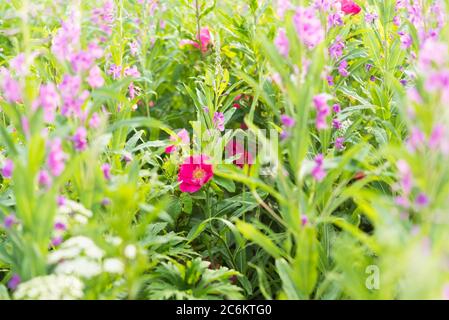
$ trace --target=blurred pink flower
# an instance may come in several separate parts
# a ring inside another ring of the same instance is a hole
[[[324,160],[324,156],[322,154],[318,154],[314,159],[315,165],[312,170],[312,174],[313,178],[319,182],[323,180],[325,178],[326,174],[326,173],[323,167]]]
[[[87,130],[83,127],[79,127],[76,131],[72,138],[73,144],[74,142],[74,148],[78,151],[82,151],[86,149],[87,147]]]
[[[103,175],[106,180],[110,180],[111,178],[111,167],[109,163],[104,163],[103,165],[102,163],[101,169],[103,173]]]
[[[278,31],[278,33],[274,41],[275,44],[278,50],[279,54],[287,58],[289,54],[289,42],[285,29],[281,28]]]
[[[188,131],[185,129],[183,129],[179,132],[178,132],[176,136],[172,136],[171,135],[170,140],[175,142],[179,140],[177,139],[180,139],[181,143],[187,145],[190,143],[190,139]],[[165,153],[170,154],[176,151],[177,149],[176,145],[171,145],[167,147],[166,146]]]
[[[65,167],[65,161],[67,160],[68,156],[63,152],[62,147],[61,139],[60,138],[56,138],[49,142],[49,152],[47,160],[47,165],[49,169],[51,174],[54,176],[59,176],[63,171]]]
[[[220,112],[215,112],[214,114],[213,121],[215,128],[219,130],[220,131],[224,131],[224,120],[225,122],[224,114]]]
[[[324,30],[321,24],[320,20],[316,15],[315,10],[311,7],[303,8],[305,7],[298,7],[293,18],[293,22],[295,26],[299,39],[311,50],[324,40]]]
[[[12,176],[14,168],[14,162],[10,159],[6,159],[3,167],[1,171],[2,176],[7,179],[10,179]]]
[[[104,84],[104,79],[102,75],[101,70],[96,64],[94,67],[92,67],[89,73],[87,80],[88,84],[93,88],[99,88],[103,86]]]

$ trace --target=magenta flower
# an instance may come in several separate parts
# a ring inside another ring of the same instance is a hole
[[[342,56],[345,45],[343,41],[342,40],[341,36],[337,36],[335,40],[331,46],[329,48],[329,53],[331,58],[336,59],[337,59]]]
[[[341,108],[340,104],[334,104],[332,108],[335,113],[337,113],[341,112]]]
[[[132,66],[134,67],[126,67],[124,71],[124,75],[127,77],[131,77],[136,78],[140,77],[141,75],[136,66]]]
[[[38,181],[39,185],[46,188],[50,187],[52,183],[52,179],[50,175],[47,170],[40,170],[38,174]]]
[[[399,31],[401,32],[398,32],[399,36],[400,36],[401,46],[402,49],[407,49],[411,47],[413,41],[411,35],[403,31]]]
[[[335,149],[338,150],[343,150],[344,148],[344,138],[342,137],[337,137],[335,140]]]
[[[103,173],[103,175],[106,180],[110,180],[111,178],[111,168],[110,164],[106,163],[104,163],[103,165],[102,163],[101,169]]]
[[[418,128],[417,127],[413,127],[409,138],[407,141],[407,145],[410,151],[414,152],[414,151],[423,147],[425,143],[425,136],[423,132]]]
[[[95,129],[98,128],[101,122],[101,120],[99,114],[96,112],[94,112],[91,117],[89,121],[89,125],[93,128]]]
[[[3,224],[6,229],[10,229],[13,225],[17,223],[17,219],[15,215],[13,214],[8,214],[4,219]]]
[[[39,98],[37,102],[43,108],[44,114],[44,121],[51,124],[54,120],[56,111],[61,102],[60,97],[56,89],[56,87],[53,83],[49,83],[45,85],[41,85]]]
[[[14,162],[10,159],[6,159],[3,167],[1,172],[3,177],[7,179],[10,179],[12,176],[14,168]]]
[[[186,45],[191,45],[198,49],[203,53],[206,53],[211,43],[211,35],[208,27],[205,27],[201,28],[200,33],[197,37],[197,41],[189,40],[181,40],[180,44],[181,46]]]
[[[445,134],[445,127],[442,125],[438,124],[434,126],[434,127],[429,138],[429,148],[434,150],[438,148],[441,144],[444,138]]]
[[[65,162],[68,157],[67,154],[64,153],[62,149],[62,145],[61,140],[60,138],[56,138],[50,142],[49,145],[49,152],[47,160],[47,165],[49,169],[51,174],[54,176],[59,176],[63,171],[65,167]]]
[[[65,223],[61,222],[56,222],[54,225],[54,229],[57,231],[66,231],[67,229],[67,227]]]
[[[22,101],[21,91],[22,92],[19,82],[12,78],[9,73],[5,68],[2,73],[3,73],[2,85],[2,89],[4,97],[8,102],[13,103],[18,103]]]
[[[343,21],[341,14],[338,12],[334,12],[336,13],[331,13],[328,15],[328,19],[327,19],[329,27],[330,28],[338,26],[342,26],[344,24]]]
[[[334,129],[338,130],[341,129],[341,123],[338,119],[334,118],[332,121],[332,125]]]
[[[61,236],[56,236],[51,239],[51,246],[56,247],[60,245],[63,241],[63,237]]]
[[[327,103],[328,99],[329,101],[329,96],[326,94],[318,94],[320,95],[316,95],[313,99],[313,102],[316,109],[316,126],[317,130],[322,130],[327,128],[327,118],[330,113],[330,109]]]
[[[348,64],[346,60],[344,60],[339,64],[338,69],[339,74],[343,77],[345,77],[349,76],[349,73],[346,68],[348,67]]]
[[[322,154],[318,154],[314,159],[315,165],[313,168],[311,173],[314,179],[319,182],[323,180],[325,178],[326,174],[326,173],[323,167],[324,160],[324,156]]]
[[[224,124],[225,118],[223,113],[219,112],[215,112],[214,115],[213,119],[213,123],[216,129],[217,129],[220,131],[224,131]]]
[[[281,121],[285,127],[289,128],[294,127],[296,122],[295,119],[287,115],[283,114],[282,116],[281,114]]]
[[[299,38],[309,49],[313,49],[315,47],[324,40],[324,30],[321,24],[320,20],[316,15],[315,10],[311,7],[306,8],[302,7],[298,7],[293,17],[293,21]]]
[[[303,214],[302,216],[301,214],[301,225],[303,226],[307,225],[308,221],[308,217],[307,216]]]
[[[54,55],[61,61],[68,60],[73,53],[74,53],[80,42],[80,36],[81,30],[79,24],[75,22],[77,18],[74,16],[73,12],[70,17],[67,21],[63,21],[61,27],[53,39],[51,50]]]
[[[360,6],[357,5],[354,1],[350,0],[338,0],[338,1],[341,5],[341,9],[345,14],[350,15],[354,15],[358,14],[361,10]]]
[[[14,290],[18,287],[21,282],[21,278],[18,274],[14,274],[10,279],[8,282],[8,288],[12,290]]]
[[[278,33],[274,41],[276,47],[277,47],[279,54],[287,58],[289,54],[289,41],[284,28],[280,28],[278,31]]]
[[[90,53],[90,52],[81,51],[70,55],[70,62],[73,70],[78,73],[79,72],[83,72],[89,70],[93,64],[95,59],[94,58]]]
[[[103,86],[104,84],[104,79],[102,75],[101,70],[96,64],[95,66],[90,69],[87,79],[88,84],[93,88],[99,88]]]
[[[83,127],[79,127],[72,138],[72,140],[74,144],[75,149],[78,151],[84,151],[87,147],[87,132],[85,128]]]
[[[111,64],[111,65],[107,73],[110,75],[112,75],[112,78],[115,80],[121,77],[122,67],[120,66],[114,65],[116,64]]]
[[[419,207],[425,207],[429,204],[429,200],[426,194],[422,193],[419,193],[416,198],[415,201],[416,205]]]
[[[180,167],[178,177],[178,181],[181,182],[180,186],[180,190],[183,192],[193,193],[196,192],[213,177],[213,166],[207,163],[209,159],[206,155],[194,155],[186,159]]]

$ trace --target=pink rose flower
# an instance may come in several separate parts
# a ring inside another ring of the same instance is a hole
[[[194,155],[187,158],[181,166],[179,172],[178,177],[178,181],[181,182],[180,186],[180,190],[183,192],[193,193],[196,192],[213,177],[213,165],[206,163],[209,159],[206,155]]]

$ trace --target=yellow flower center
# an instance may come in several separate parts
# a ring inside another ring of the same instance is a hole
[[[204,177],[206,173],[205,172],[202,168],[196,168],[193,173],[193,175],[192,175],[194,179],[200,180]]]

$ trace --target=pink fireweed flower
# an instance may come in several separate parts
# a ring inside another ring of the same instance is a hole
[[[368,23],[374,23],[374,21],[378,18],[378,14],[374,12],[372,13],[366,13],[365,16],[365,21]]]
[[[181,182],[180,187],[181,192],[185,192],[192,193],[196,192],[213,177],[213,167],[211,164],[207,163],[209,159],[206,155],[195,155],[187,158],[180,167],[178,177],[178,181]]]
[[[445,137],[445,127],[442,125],[438,124],[434,126],[434,127],[429,138],[429,143],[428,141],[429,148],[434,150],[439,148]]]
[[[346,60],[344,60],[339,64],[338,69],[339,74],[343,77],[348,77],[349,75],[349,73],[346,68],[348,67],[348,64]]]
[[[225,118],[223,113],[219,112],[215,112],[214,115],[213,119],[213,123],[216,129],[217,129],[220,131],[224,131],[224,124]]]
[[[286,11],[292,8],[292,6],[289,0],[277,0],[276,13],[279,17],[280,19],[284,19],[284,18]]]
[[[183,129],[179,132],[178,132],[176,136],[171,136],[170,139],[171,141],[175,142],[179,140],[180,140],[182,144],[187,145],[190,143],[190,137],[188,131],[185,129]],[[167,147],[166,146],[165,153],[170,154],[176,151],[177,149],[176,145],[171,145]]]
[[[412,152],[423,147],[425,143],[425,136],[423,132],[418,128],[414,126],[411,130],[411,132],[410,136],[407,141],[407,145],[408,149]]]
[[[82,72],[86,71],[90,69],[94,62],[94,57],[88,52],[81,51],[70,55],[69,59],[73,70],[78,73],[78,72]]]
[[[422,208],[428,206],[429,202],[429,199],[425,193],[419,193],[416,198],[415,201],[416,206]]]
[[[20,103],[22,100],[21,92],[22,92],[19,82],[12,78],[8,70],[4,69],[3,69],[1,74],[0,75],[3,75],[3,78],[1,84],[5,100],[11,103]]]
[[[91,117],[89,121],[89,126],[95,129],[98,128],[101,122],[101,120],[99,114],[96,112],[94,112]]]
[[[68,158],[67,154],[63,152],[61,138],[56,138],[49,142],[49,152],[47,160],[47,165],[50,171],[53,176],[59,176],[63,171],[65,167],[65,162]]]
[[[126,67],[124,71],[124,75],[127,77],[131,77],[136,78],[140,77],[141,75],[136,66],[132,66],[134,67]]]
[[[318,94],[320,95],[316,95],[313,99],[313,101],[316,111],[316,126],[317,130],[322,130],[327,128],[327,118],[330,113],[330,109],[327,103],[328,99],[329,101],[330,96],[326,94]]]
[[[6,179],[10,179],[12,176],[14,168],[14,162],[10,159],[6,159],[2,169],[1,172],[2,176]]]
[[[89,73],[87,80],[88,84],[93,88],[99,88],[103,86],[105,81],[102,75],[101,70],[96,64],[94,67],[92,67]]]
[[[323,167],[324,160],[324,156],[322,154],[318,154],[314,159],[315,165],[313,168],[311,173],[314,179],[319,182],[323,180],[325,178],[326,174],[326,173]]]
[[[112,32],[112,28],[115,18],[115,5],[113,0],[108,0],[104,2],[103,7],[95,8],[92,12],[91,16],[91,20],[93,24],[97,26],[104,32],[109,36]]]
[[[313,49],[315,47],[324,40],[324,30],[321,24],[320,20],[316,15],[315,10],[311,7],[306,8],[302,7],[298,7],[293,17],[293,21],[299,38],[309,49]]]
[[[278,50],[279,54],[287,58],[289,54],[289,41],[284,28],[280,28],[274,42]]]
[[[79,127],[76,131],[72,138],[72,140],[74,144],[74,148],[78,151],[84,151],[87,147],[87,130],[83,127]]]
[[[253,157],[251,152],[250,151],[245,149],[244,145],[240,143],[234,139],[230,140],[232,141],[229,141],[225,148],[225,156],[226,158],[230,158],[238,156],[238,158],[232,162],[234,163],[234,164],[241,168],[246,164],[250,165],[254,163]]]
[[[54,55],[61,61],[68,60],[75,51],[78,46],[80,41],[80,37],[81,29],[79,23],[76,23],[77,18],[73,12],[70,17],[67,21],[63,21],[61,27],[53,39],[51,50]]]
[[[109,163],[105,163],[103,164],[102,164],[101,168],[103,175],[106,180],[110,180],[111,178],[111,167]]]
[[[111,65],[107,73],[110,75],[112,75],[112,78],[115,80],[121,77],[122,67],[120,66],[114,65],[116,64],[111,64]]]
[[[51,124],[54,120],[56,111],[61,102],[60,97],[56,89],[56,87],[53,83],[49,83],[45,85],[41,85],[40,90],[39,98],[37,104],[43,108],[44,121]]]
[[[18,289],[17,288],[21,282],[22,281],[20,276],[18,274],[14,274],[10,279],[8,282],[8,288],[12,290]]]
[[[43,187],[47,188],[51,186],[52,182],[52,179],[50,175],[47,170],[40,170],[38,174],[38,184]]]
[[[343,41],[342,40],[341,36],[337,36],[335,40],[331,46],[329,48],[329,53],[331,58],[336,59],[337,59],[342,56],[345,45]]]
[[[282,116],[281,114],[281,121],[284,126],[288,128],[294,127],[296,122],[295,119],[287,115],[283,114]]]
[[[335,149],[338,150],[343,150],[344,148],[344,138],[342,137],[337,137],[335,140]]]
[[[18,223],[17,218],[14,214],[10,214],[6,216],[5,217],[3,223],[3,224],[6,229],[11,229],[14,224]]]
[[[333,12],[335,13],[330,13],[327,20],[329,28],[335,27],[337,26],[341,26],[345,23],[343,23],[342,15],[338,12]]]
[[[399,173],[400,181],[400,185],[404,194],[405,195],[409,195],[411,191],[413,186],[413,182],[412,173],[410,168],[408,164],[405,160],[400,160],[396,163]]]
[[[398,32],[399,36],[400,36],[401,46],[402,49],[407,49],[411,47],[413,41],[411,35],[403,31],[399,31],[401,32]]]
[[[129,43],[130,51],[130,52],[132,56],[136,56],[138,53],[139,48],[139,44],[138,42],[134,40],[135,41],[133,41]]]
[[[354,1],[350,0],[338,0],[338,1],[341,5],[341,9],[345,14],[350,15],[354,15],[358,14],[361,10],[360,6],[357,5]]]

